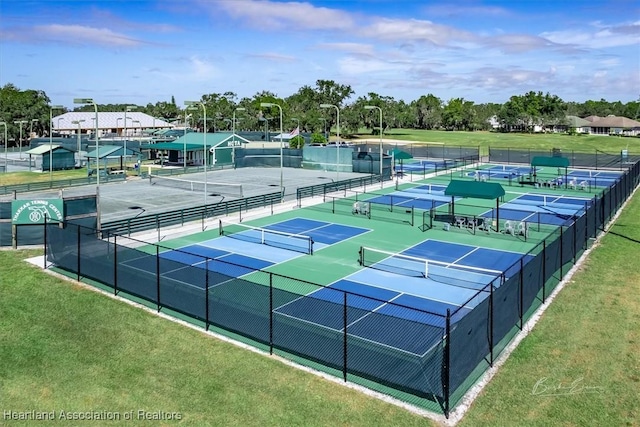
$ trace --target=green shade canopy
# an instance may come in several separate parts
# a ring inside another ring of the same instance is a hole
[[[534,166],[559,167],[569,167],[570,163],[569,159],[565,157],[555,156],[551,157],[543,156],[537,156],[532,158],[531,162],[531,166],[536,167]]]
[[[393,155],[394,159],[399,160],[403,160],[412,159],[413,157],[412,155],[407,152],[401,150],[397,148],[396,148],[392,150],[390,154]]]
[[[479,181],[472,181],[452,180],[445,190],[445,195],[462,197],[466,197],[486,199],[497,199],[505,195],[505,191],[499,183],[495,183]]]

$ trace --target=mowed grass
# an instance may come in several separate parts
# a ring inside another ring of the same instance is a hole
[[[390,129],[384,133],[383,138],[430,143],[471,147],[480,147],[481,155],[488,155],[490,148],[511,148],[515,149],[548,150],[558,148],[567,153],[571,151],[593,153],[596,149],[609,154],[618,155],[624,149],[628,149],[630,154],[640,154],[640,137],[615,137],[592,135],[573,136],[564,134],[550,134],[503,133],[482,131],[468,132],[460,131],[452,132],[431,130],[397,129]],[[366,139],[374,142],[379,137],[375,135],[360,134],[356,139]]]
[[[39,251],[5,251],[0,251],[0,425],[13,426],[53,425],[49,422],[11,421],[2,418],[4,411],[57,411],[111,411],[121,413],[140,410],[181,413],[182,421],[134,421],[125,425],[244,426],[361,426],[384,425],[425,426],[425,419],[400,408],[286,365],[278,361],[229,344],[83,287],[47,274],[23,261]],[[110,425],[104,421],[75,421],[67,425]]]

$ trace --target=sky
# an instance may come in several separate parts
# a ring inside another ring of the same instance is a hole
[[[373,93],[409,103],[430,93],[445,101],[459,97],[477,103],[505,103],[511,96],[536,91],[557,95],[565,101],[583,102],[589,100],[634,101],[640,98],[640,3],[636,0],[511,0],[507,1],[461,0],[454,2],[419,0],[339,0],[317,1],[253,0],[162,0],[58,1],[0,0],[0,87],[10,83],[21,89],[43,90],[53,103],[73,108],[73,97],[90,97],[100,104],[114,103],[144,105],[172,99],[181,107],[185,100],[199,100],[203,94],[233,92],[239,99],[267,91],[285,99],[306,85],[315,88],[318,79],[351,86],[355,93],[346,103]]]

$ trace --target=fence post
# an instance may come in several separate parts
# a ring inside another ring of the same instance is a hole
[[[77,281],[80,281],[81,275],[81,255],[80,251],[81,243],[80,226],[76,224],[77,240]]]
[[[157,302],[157,310],[159,313],[161,309],[160,296],[160,262],[159,249],[159,245],[155,245],[156,251],[156,284],[157,296],[156,294]]]
[[[523,322],[524,310],[523,303],[524,305],[523,290],[523,284],[524,280],[523,269],[523,258],[520,258],[519,280],[520,283],[519,288],[519,300],[520,298],[519,305],[520,327],[521,331],[523,328]]]
[[[343,332],[343,378],[346,383],[347,381],[347,364],[348,360],[347,353],[347,322],[347,292],[343,292]]]
[[[561,224],[560,229],[560,236],[559,240],[560,244],[560,278],[564,277],[563,276],[563,266],[564,262],[563,257],[563,236],[564,232],[563,228],[564,228]]]
[[[451,318],[450,309],[447,309],[445,324],[445,339],[443,353],[443,380],[444,414],[447,419],[449,418],[450,406],[450,344],[450,331],[451,333],[450,322]]]
[[[43,229],[44,234],[43,238],[44,242],[43,253],[44,251],[44,263],[43,268],[46,269],[47,267],[47,217],[48,216],[44,215],[44,231]],[[4,142],[7,143],[9,142]]]
[[[269,352],[271,356],[273,353],[273,273],[269,273],[269,311],[270,309],[269,318]]]
[[[493,281],[488,285],[490,286],[489,305],[489,336],[490,358],[490,366],[493,367],[494,357],[494,326],[493,328],[494,322],[494,290]]]
[[[117,295],[118,289],[118,271],[117,250],[117,234],[114,233],[114,295]]]
[[[208,331],[209,329],[209,318],[210,320],[209,313],[209,262],[210,258],[206,258],[205,261],[205,330]]]
[[[543,305],[545,303],[546,295],[546,243],[546,239],[542,241],[543,245],[542,254],[542,282],[543,280],[542,287],[542,301]]]

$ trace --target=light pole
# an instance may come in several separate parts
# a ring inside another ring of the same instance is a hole
[[[337,153],[336,176],[336,182],[340,181],[339,180],[339,160],[340,138],[340,131],[339,108],[337,105],[329,104],[320,104],[320,108],[334,108],[336,109],[337,117],[336,116],[337,124],[337,138],[336,147]]]
[[[328,138],[326,132],[326,118],[322,117],[320,117],[319,120],[321,120],[323,123],[323,133],[328,143]]]
[[[380,139],[379,143],[380,155],[380,178],[381,188],[383,188],[383,153],[382,132],[382,128],[383,124],[382,117],[382,111],[381,107],[370,105],[366,105],[363,107],[367,110],[371,110],[375,109],[379,110],[380,127],[379,132]]]
[[[232,160],[234,169],[236,168],[235,159],[235,151],[236,143],[235,138],[236,134],[235,134],[236,112],[239,111],[244,111],[247,109],[243,107],[238,107],[233,110],[232,126],[232,139],[233,137],[232,146]]]
[[[124,113],[124,135],[125,133],[124,145],[123,150],[124,148],[124,156],[125,162],[124,173],[126,177],[126,166],[127,146],[127,112],[129,112],[137,108],[135,107],[137,106],[126,106]]]
[[[100,182],[100,163],[99,142],[98,129],[99,131],[98,116],[98,108],[96,102],[91,98],[75,98],[74,101],[75,104],[93,104],[95,111],[95,139],[96,143],[95,144],[96,148],[97,180],[97,185],[99,188]]]
[[[78,162],[80,162],[81,141],[81,123],[86,121],[83,119],[78,120],[72,121],[72,124],[76,124],[78,125],[77,136],[77,144]]]
[[[53,105],[51,106],[50,107],[50,121],[49,144],[49,173],[50,183],[52,180],[53,158],[52,153],[53,149],[52,148],[52,122],[53,118],[52,113],[54,109],[60,110],[64,109],[64,107],[60,105]],[[58,127],[59,129],[59,124]]]
[[[117,130],[119,129],[119,121],[124,119],[122,117],[118,117],[116,120],[116,128],[117,126],[116,132],[117,134]]]
[[[184,136],[183,141],[184,139],[183,146],[183,166],[186,172],[187,161],[186,148],[186,137],[188,125],[188,121],[191,117],[191,115],[190,114],[186,114],[186,110],[185,113],[185,119]]]
[[[7,129],[7,123],[5,122],[0,122],[0,125],[4,125],[4,142],[5,148],[4,146],[5,156],[5,168],[4,172],[6,173],[8,168],[8,163],[7,150],[8,146]]]
[[[204,187],[204,202],[205,208],[207,203],[207,165],[208,161],[207,144],[207,123],[206,106],[203,102],[197,101],[185,101],[184,104],[188,106],[195,106],[200,105],[203,110],[204,125],[203,146],[203,150],[204,158],[203,160],[205,176]]]
[[[297,136],[299,135],[300,121],[298,118],[291,118],[291,120],[295,121],[297,125],[296,130],[297,128],[298,132],[296,135]],[[300,148],[302,148],[301,146]],[[297,147],[297,144],[296,145]]]
[[[28,123],[28,121],[26,120],[18,120],[20,121],[16,121],[12,122],[15,124],[19,124],[20,129],[19,134],[19,154],[21,160],[22,158],[22,125]]]
[[[282,128],[283,123],[282,119],[283,115],[281,106],[279,104],[271,103],[263,103],[259,103],[261,107],[276,107],[279,109],[280,119],[280,186],[282,201],[284,201],[284,196],[283,175],[283,153],[282,140],[283,126]]]
[[[33,130],[33,123],[35,122],[39,122],[39,119],[31,119],[30,124],[30,131],[29,136],[31,139],[31,134],[33,133],[32,128]]]

